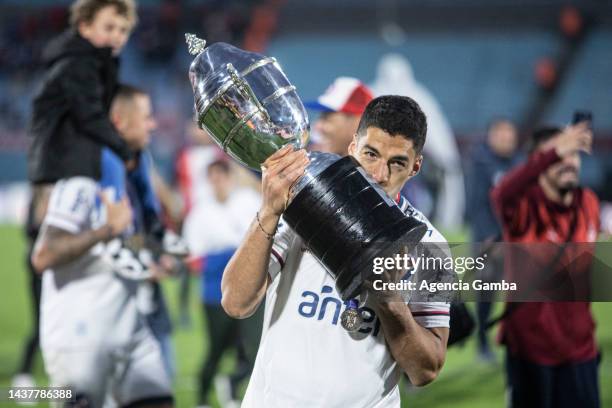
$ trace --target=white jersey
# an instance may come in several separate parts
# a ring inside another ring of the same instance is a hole
[[[116,323],[124,323],[132,327],[135,323],[135,310],[131,313],[121,313],[120,316],[131,317],[128,321],[116,322],[116,307],[130,307],[115,299],[129,297],[133,288],[127,287],[114,276],[112,259],[104,254],[104,244],[99,243],[82,256],[62,266],[46,270],[43,275],[41,302],[41,347],[46,348],[79,346],[88,347],[98,342],[105,334],[106,329]],[[103,222],[104,215],[97,204],[98,184],[92,179],[81,177],[75,177],[57,182],[51,194],[47,213],[43,222],[42,229],[52,226],[74,234],[99,227]],[[92,316],[97,316],[96,323],[93,324]],[[106,296],[99,296],[102,290]]]
[[[366,302],[364,323],[358,332],[350,333],[340,326],[340,316],[345,307],[336,289],[334,280],[314,257],[304,249],[301,239],[285,224],[281,222],[273,246],[269,269],[272,281],[267,291],[262,336],[254,368],[243,403],[243,408],[260,407],[272,408],[323,407],[327,408],[366,407],[400,407],[400,396],[398,386],[401,370],[390,353],[382,333],[380,320]],[[426,303],[408,303],[414,317],[423,328],[449,327],[449,304],[438,302]],[[416,210],[404,199],[400,205],[401,209],[426,223],[429,229],[422,241],[446,245],[446,240],[421,213]]]
[[[223,153],[216,145],[196,145],[185,149],[179,157],[177,165],[178,180],[185,204],[186,209],[188,213],[201,202],[210,200],[213,195],[213,191],[207,176],[207,169],[210,164],[221,157]]]
[[[183,236],[193,254],[200,255],[238,247],[249,227],[261,203],[261,196],[250,188],[240,188],[231,192],[226,202],[221,203],[213,199],[205,200],[197,204],[188,215],[184,223]]]
[[[115,395],[121,405],[143,398],[171,395],[170,383],[162,364],[159,347],[146,327],[136,304],[136,291],[140,281],[127,279],[117,273],[127,264],[118,251],[109,252],[105,245],[100,243],[78,258],[62,266],[46,270],[43,274],[40,327],[41,347],[46,369],[53,385],[73,387],[91,398],[94,406],[101,406],[108,386],[114,384]],[[94,180],[83,177],[74,177],[57,182],[51,194],[48,208],[42,228],[55,227],[74,234],[97,228],[104,223],[104,214],[97,198],[99,187]],[[129,258],[127,263],[132,264],[134,260]]]

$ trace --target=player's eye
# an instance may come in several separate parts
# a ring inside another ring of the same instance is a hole
[[[363,152],[364,156],[368,158],[376,158],[377,156],[374,152],[367,150]]]
[[[390,167],[398,170],[402,170],[404,169],[408,166],[407,165],[405,162],[399,161],[393,161],[395,162],[391,162]]]

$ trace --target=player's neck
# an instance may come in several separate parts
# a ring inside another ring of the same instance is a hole
[[[215,192],[215,198],[218,203],[222,204],[226,203],[229,197],[229,193],[223,192]]]

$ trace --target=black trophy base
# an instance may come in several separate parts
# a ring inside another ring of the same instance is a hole
[[[361,291],[361,285],[365,279],[376,278],[372,271],[374,258],[392,256],[406,249],[410,250],[419,243],[427,230],[427,226],[413,217],[406,216],[396,204],[384,192],[381,187],[369,181],[364,171],[353,157],[347,156],[337,161],[325,169],[300,191],[292,200],[284,214],[285,221],[302,239],[309,250],[336,280],[336,286],[343,300],[356,297]]]

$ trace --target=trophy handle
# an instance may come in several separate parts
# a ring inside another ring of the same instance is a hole
[[[255,104],[256,108],[252,110],[233,126],[229,132],[222,145],[223,150],[227,152],[227,147],[232,140],[236,132],[250,120],[259,113],[263,114],[267,122],[272,123],[271,119],[268,112],[258,99],[249,84],[244,79],[231,63],[227,63],[226,68],[231,79],[230,83],[235,84],[237,89],[243,96],[246,100],[250,100]]]
[[[265,116],[268,121],[270,121],[270,117],[268,112],[265,108],[260,102],[249,84],[235,68],[230,62],[226,66],[228,72],[232,80],[237,86],[239,90],[243,95],[247,99],[251,100],[256,106],[258,108],[251,112],[246,116],[250,118],[259,112],[261,112]]]

